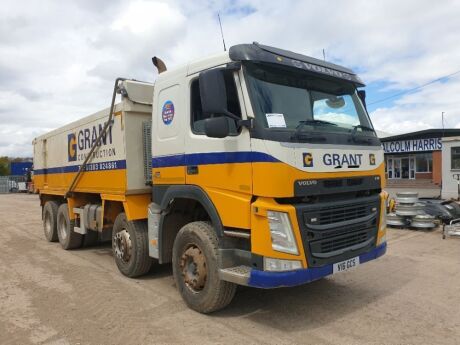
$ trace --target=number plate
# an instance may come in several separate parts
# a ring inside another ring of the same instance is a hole
[[[359,263],[360,265],[359,256],[341,262],[335,263],[333,265],[333,274],[345,271],[353,268],[359,265]]]

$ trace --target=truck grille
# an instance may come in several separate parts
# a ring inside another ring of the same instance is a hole
[[[366,228],[361,230],[355,230],[339,236],[329,237],[324,238],[318,241],[311,241],[310,244],[311,251],[317,255],[324,256],[320,254],[327,254],[358,245],[367,241],[371,238],[372,229]]]
[[[363,242],[367,239],[368,235],[366,231],[361,231],[363,232],[358,232],[342,238],[336,238],[325,240],[321,242],[321,253],[327,253],[335,251],[355,245]]]
[[[305,247],[308,251],[307,256],[310,266],[318,266],[330,262],[335,262],[345,255],[353,256],[360,252],[360,249],[367,250],[375,241],[379,216],[379,204],[380,200],[378,196],[371,196],[347,201],[327,202],[307,205],[298,208],[298,214],[301,219],[302,235],[304,239]]]
[[[343,206],[333,206],[325,207],[321,209],[315,214],[304,214],[306,224],[314,222],[316,224],[330,224],[354,219],[363,217],[368,214],[368,209],[367,205],[361,205],[357,205]]]

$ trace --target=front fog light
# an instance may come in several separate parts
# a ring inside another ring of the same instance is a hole
[[[274,211],[267,211],[267,216],[270,230],[271,234],[272,246],[273,250],[298,255],[298,250],[296,242],[293,233],[292,227],[287,213]]]
[[[271,258],[264,257],[264,270],[267,271],[273,271],[277,272],[284,271],[290,271],[300,269],[302,268],[301,262],[296,260],[287,260]]]

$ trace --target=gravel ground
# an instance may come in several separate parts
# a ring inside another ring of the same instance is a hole
[[[209,316],[199,314],[188,309],[183,303],[174,286],[170,266],[156,266],[151,273],[141,279],[127,279],[119,273],[111,256],[110,245],[70,251],[62,251],[59,244],[46,242],[43,235],[38,197],[34,195],[0,195],[0,344],[151,344],[155,343],[200,344],[216,343],[247,344],[257,343],[272,344],[459,344],[460,335],[460,239],[453,238],[442,241],[440,231],[424,232],[391,229],[387,235],[389,247],[386,255],[355,270],[346,272],[300,287],[269,290],[241,288],[229,308]]]

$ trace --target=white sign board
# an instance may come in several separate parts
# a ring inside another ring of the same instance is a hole
[[[400,153],[413,152],[434,151],[438,151],[442,149],[442,143],[441,138],[429,138],[425,139],[415,139],[409,140],[395,141],[383,142],[382,145],[385,153]]]
[[[277,113],[267,113],[266,116],[267,121],[269,129],[270,128],[286,128],[286,124],[285,119],[283,114]]]

